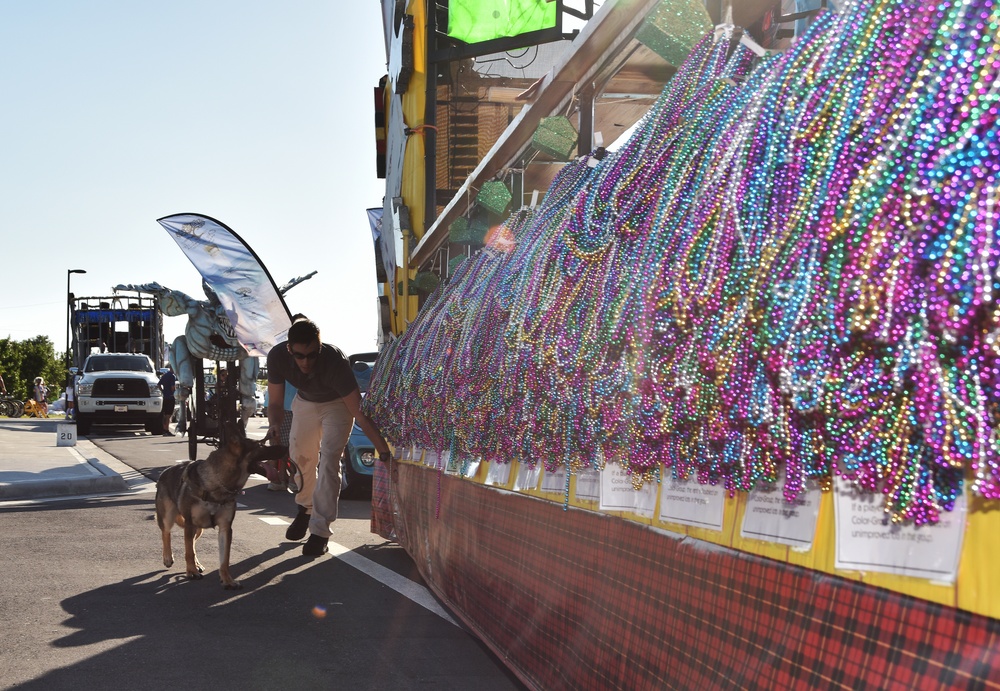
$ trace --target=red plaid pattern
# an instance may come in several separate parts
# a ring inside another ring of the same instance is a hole
[[[389,500],[390,496],[389,473],[389,466],[377,461],[374,467],[372,497],[371,532],[389,540],[395,540],[396,536],[393,530],[392,513]]]
[[[386,514],[377,520],[382,530],[394,518],[398,536],[434,592],[480,636],[528,686],[541,689],[805,689],[1000,689],[1000,621],[681,536],[671,536],[634,522],[497,490],[411,464],[394,464],[391,488],[376,468],[375,493],[391,491],[398,515]]]

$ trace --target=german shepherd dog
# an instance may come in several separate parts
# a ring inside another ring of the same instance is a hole
[[[206,528],[217,527],[220,565],[219,572],[224,589],[239,589],[243,586],[231,576],[229,568],[232,539],[232,525],[236,512],[236,499],[252,473],[267,475],[260,462],[284,458],[287,454],[287,446],[265,446],[263,442],[248,440],[239,425],[227,425],[225,441],[204,460],[188,461],[166,469],[158,478],[155,502],[157,522],[162,534],[164,567],[170,568],[174,562],[171,544],[171,530],[175,523],[184,529],[186,576],[190,579],[201,579],[205,569],[196,556],[195,543]]]

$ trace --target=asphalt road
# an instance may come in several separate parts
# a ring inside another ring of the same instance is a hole
[[[267,492],[265,481],[253,479],[246,487],[234,525],[232,573],[245,587],[238,591],[224,591],[219,580],[215,531],[207,531],[199,542],[199,556],[207,571],[203,579],[189,582],[183,575],[183,542],[179,528],[174,531],[175,566],[164,568],[151,491],[128,496],[45,500],[0,509],[0,687],[44,690],[92,688],[111,689],[475,689],[479,691],[523,688],[480,642],[452,620],[422,585],[411,560],[401,548],[369,532],[370,502],[344,499],[331,543],[332,554],[312,560],[301,556],[301,544],[285,541],[284,530],[296,511],[292,495]],[[90,440],[152,480],[165,468],[187,457],[187,439],[95,428]],[[250,436],[262,436],[264,421],[255,418],[249,425]]]

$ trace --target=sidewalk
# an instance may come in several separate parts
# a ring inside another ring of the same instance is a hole
[[[86,439],[77,439],[75,446],[57,446],[58,426],[65,424],[64,419],[0,418],[0,501],[4,501],[123,492],[129,491],[131,482],[142,476]]]

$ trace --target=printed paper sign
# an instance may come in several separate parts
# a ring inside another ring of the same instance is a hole
[[[523,463],[519,463],[518,473],[515,479],[514,490],[533,490],[538,488],[541,471],[541,466],[537,466],[533,468]]]
[[[791,503],[785,501],[783,494],[783,477],[776,483],[759,482],[756,488],[749,494],[741,532],[742,537],[778,543],[809,550],[814,539],[821,501],[821,491],[811,482],[807,482],[807,488]]]
[[[580,501],[587,501],[598,502],[600,499],[600,485],[601,473],[593,469],[587,469],[581,471],[576,475],[575,492],[576,499]]]
[[[634,488],[631,477],[621,466],[615,463],[607,463],[601,476],[600,489],[600,510],[626,511],[651,518],[654,516],[658,484],[654,481],[646,482],[639,491]],[[578,494],[579,492],[579,477],[578,479]]]
[[[541,491],[547,492],[564,494],[567,489],[567,485],[566,481],[567,477],[565,468],[560,468],[554,471],[545,471],[542,476]]]
[[[510,463],[489,462],[489,467],[486,479],[486,484],[496,486],[506,486],[509,480],[511,467]]]
[[[721,531],[723,526],[725,499],[725,491],[722,486],[702,485],[696,479],[680,480],[668,475],[661,483],[662,489],[660,515],[660,521],[676,523]]]
[[[630,477],[622,467],[616,463],[607,463],[601,476],[600,511],[635,511],[635,491]]]
[[[838,476],[834,483],[835,497],[836,543],[835,569],[883,572],[951,583],[955,581],[966,521],[966,501],[963,493],[958,499],[952,512],[942,512],[939,524],[918,526],[911,523],[893,524],[883,509],[884,496],[860,491]]]
[[[425,450],[423,453],[423,457],[425,465],[435,468],[440,468],[441,455],[438,451]]]

